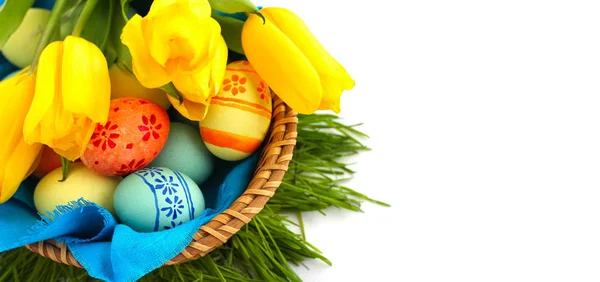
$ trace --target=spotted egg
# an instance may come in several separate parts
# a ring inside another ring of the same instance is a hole
[[[272,115],[272,99],[270,89],[247,61],[235,61],[227,66],[222,88],[218,95],[212,98],[208,112],[204,120],[200,121],[200,129],[202,138],[210,152],[220,159],[231,161],[237,161],[248,157],[260,147],[268,131]]]
[[[111,101],[108,120],[106,124],[98,124],[81,160],[88,168],[100,174],[109,176],[120,175],[125,175],[143,168],[153,161],[163,148],[167,140],[170,128],[170,122],[167,112],[159,105],[146,99],[128,98],[119,98]]]

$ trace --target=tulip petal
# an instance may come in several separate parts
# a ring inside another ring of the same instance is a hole
[[[263,19],[252,13],[244,25],[242,33],[242,44],[248,60],[254,68],[280,98],[286,102],[292,109],[302,114],[312,114],[317,110],[321,102],[323,91],[318,73],[307,58],[298,47],[267,18],[266,23],[263,24]]]
[[[332,57],[330,53],[326,50],[310,30],[303,20],[295,14],[287,9],[274,7],[269,7],[261,10],[261,13],[275,25],[301,50],[315,68],[320,75],[326,75],[341,81],[343,89],[349,90],[354,87],[355,82],[341,64]]]
[[[107,63],[103,54],[97,46],[79,37],[67,36],[64,42],[64,46],[62,64],[62,97],[65,111],[87,117],[98,123],[106,124],[110,103],[110,82]]]
[[[210,103],[208,100],[203,103],[199,103],[193,102],[189,100],[184,100],[184,102],[180,104],[178,100],[170,96],[168,96],[171,103],[176,110],[185,117],[190,120],[197,121],[201,121],[205,118],[208,111],[208,107]]]
[[[186,4],[188,5],[190,10],[199,18],[205,18],[210,17],[211,13],[211,6],[207,0],[179,0],[181,1],[173,0],[154,0],[152,4],[148,13],[148,16],[152,16],[159,12],[162,9],[167,8],[167,6],[172,5],[177,3]]]
[[[200,71],[189,75],[181,73],[173,77],[173,83],[177,89],[181,92],[185,99],[189,100],[196,103],[200,103],[204,102],[209,98],[215,96],[218,92],[222,83],[226,68],[228,52],[226,44],[222,36],[220,35],[213,43],[213,46],[210,48],[215,50],[215,55],[210,64]]]
[[[200,102],[205,100],[209,98],[211,91],[209,83],[210,73],[210,69],[211,68],[207,67],[197,72],[190,75],[179,74],[179,75],[173,77],[173,83],[177,89],[183,96],[186,99],[195,102]]]
[[[220,49],[214,48],[214,44],[220,44],[220,40],[223,39],[224,40],[221,34],[221,27],[217,21],[210,17],[202,21],[201,25],[204,28],[197,30],[200,33],[194,36],[202,37],[211,39],[208,42],[204,41],[199,41],[194,44],[201,44],[210,45],[208,53],[196,53],[192,60],[189,63],[188,69],[197,69],[204,66],[206,64],[208,64],[213,60],[211,59],[218,55],[216,54]]]
[[[62,59],[64,47],[63,41],[51,48],[47,47],[41,54],[36,78],[36,88],[32,104],[28,116],[32,113],[37,117],[42,113],[42,110],[47,110],[39,121],[33,136],[37,134],[37,138],[28,140],[27,129],[28,121],[26,117],[24,128],[24,136],[27,143],[37,142],[45,144],[53,148],[56,146],[55,140],[62,138],[71,132],[74,121],[71,113],[64,110],[63,106],[61,78],[62,76]],[[35,106],[39,104],[40,110]]]
[[[28,68],[15,76],[0,83],[0,95],[2,102],[0,105],[0,120],[9,122],[0,122],[0,134],[3,138],[0,138],[0,167],[6,164],[13,153],[14,155],[14,149],[18,143],[23,141],[23,124],[33,98],[35,83],[35,78],[28,74]],[[0,174],[4,172],[4,168],[0,168]],[[0,184],[2,178],[0,175]]]
[[[74,119],[72,131],[67,135],[62,138],[58,138],[54,140],[48,145],[53,148],[56,153],[72,161],[75,161],[83,155],[94,131],[96,123],[92,122],[89,118],[79,117]]]
[[[186,0],[189,4],[190,10],[199,18],[207,18],[211,17],[211,11],[212,13],[211,7],[208,1],[206,0]]]
[[[323,86],[323,98],[319,107],[319,110],[331,110],[337,114],[341,113],[340,101],[342,93],[344,89],[339,80],[335,78],[332,78],[328,76],[322,76],[321,79]]]
[[[23,124],[32,101],[35,89],[35,76],[28,74],[28,68],[10,79],[0,82],[0,95],[2,102],[0,105],[0,120],[5,121],[0,124],[0,134],[3,136],[0,139],[0,204],[5,202],[13,196],[20,184],[26,177],[30,175],[37,165],[36,160],[39,161],[39,153],[41,149],[41,144],[37,143],[30,145],[24,142],[23,135]]]
[[[62,50],[62,42],[53,42],[44,49],[39,60],[35,86],[35,94],[28,113],[24,121],[23,130],[24,138],[27,143],[42,142],[42,123],[49,112],[53,112],[53,104],[55,100],[56,92],[60,86],[56,84],[56,79],[59,75],[60,67],[59,69]],[[50,129],[46,129],[48,132]]]
[[[147,14],[147,16],[151,16],[153,15],[162,9],[170,5],[172,5],[178,2],[178,0],[154,0]]]
[[[209,17],[199,18],[188,8],[182,7],[184,3],[167,6],[150,16],[145,17],[142,21],[142,29],[144,38],[147,43],[150,54],[158,64],[165,68],[167,72],[170,76],[174,76],[176,72],[181,70],[186,71],[193,71],[206,67],[214,55],[214,50],[210,49],[211,42],[220,34],[220,26],[215,20]]]
[[[0,190],[0,205],[12,197],[17,190],[21,182],[30,175],[38,164],[40,159],[42,146],[41,144],[37,143],[30,145],[24,142],[24,140],[20,140],[15,148],[13,149],[12,154],[8,160],[2,162],[3,166],[0,165],[0,172],[4,174],[0,176],[1,183]]]
[[[134,15],[127,23],[123,30],[121,37],[123,44],[127,46],[131,52],[132,58],[133,71],[140,83],[147,88],[158,88],[169,83],[171,80],[164,68],[154,60],[151,56],[142,32],[142,18],[138,15]]]
[[[211,87],[213,91],[212,97],[216,96],[219,92],[221,88],[225,75],[227,65],[228,57],[228,49],[225,41],[223,37],[219,34],[219,38],[216,42],[212,42],[216,44],[216,54],[211,63],[212,67],[211,76]]]

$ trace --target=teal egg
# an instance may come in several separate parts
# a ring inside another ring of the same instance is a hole
[[[205,209],[205,200],[201,190],[191,178],[177,171],[162,167],[150,167],[135,172],[123,179],[116,189],[114,196],[114,208],[118,218],[126,225],[139,232],[151,232],[171,229],[190,221],[200,216]]]
[[[188,176],[198,184],[205,182],[209,177],[213,171],[214,167],[214,160],[213,156],[207,148],[202,139],[198,128],[184,123],[172,122],[170,125],[170,130],[167,142],[159,154],[152,162],[149,166],[158,167],[166,167],[180,172]]]

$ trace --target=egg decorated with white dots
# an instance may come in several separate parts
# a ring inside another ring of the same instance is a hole
[[[152,232],[173,229],[200,216],[205,209],[205,200],[201,190],[191,178],[177,171],[162,167],[150,167],[135,172],[129,175],[117,186],[114,196],[114,208],[118,218],[124,224],[139,232]]]

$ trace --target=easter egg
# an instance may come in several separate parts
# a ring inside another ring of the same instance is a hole
[[[41,178],[47,174],[58,168],[62,166],[61,157],[54,150],[47,146],[43,146],[40,162],[38,166],[35,170],[32,175],[37,178]]]
[[[79,162],[71,164],[69,175],[65,181],[61,182],[62,178],[62,171],[60,168],[53,171],[40,180],[34,191],[34,204],[38,212],[45,215],[48,212],[54,211],[58,205],[66,205],[71,202],[77,201],[81,198],[88,201],[103,207],[114,214],[113,202],[113,198],[115,190],[122,178],[117,176],[109,177],[100,175],[92,171]]]
[[[207,180],[213,170],[213,157],[204,144],[198,131],[196,128],[187,124],[172,122],[168,139],[163,149],[149,166],[152,167],[167,167],[190,177],[195,183],[200,184]]]
[[[151,232],[171,229],[190,221],[201,215],[205,208],[205,201],[201,189],[187,176],[170,168],[152,167],[135,172],[126,177],[117,187],[114,197],[114,205],[116,213],[121,222],[139,232]]]
[[[108,120],[106,124],[98,124],[84,153],[81,160],[86,166],[100,174],[109,176],[118,175],[125,175],[145,167],[159,154],[166,142],[170,127],[168,116],[164,108],[148,100],[133,98],[121,98],[111,101]]]
[[[34,55],[40,42],[42,33],[50,17],[50,11],[45,9],[37,8],[30,8],[26,13],[21,23],[2,48],[2,52],[8,61],[20,68],[24,68],[32,63]]]
[[[206,118],[200,122],[201,135],[208,149],[218,158],[229,161],[235,161],[243,159],[249,156],[259,148],[267,134],[271,122],[272,110],[272,99],[269,87],[258,75],[247,61],[238,61],[230,63],[227,67],[221,91],[212,99]]]
[[[116,64],[114,64],[109,71],[111,86],[111,99],[126,98],[139,98],[149,100],[155,102],[165,109],[170,109],[171,104],[167,97],[167,94],[163,91],[159,89],[149,89],[142,86],[135,76],[127,70],[122,69]]]

